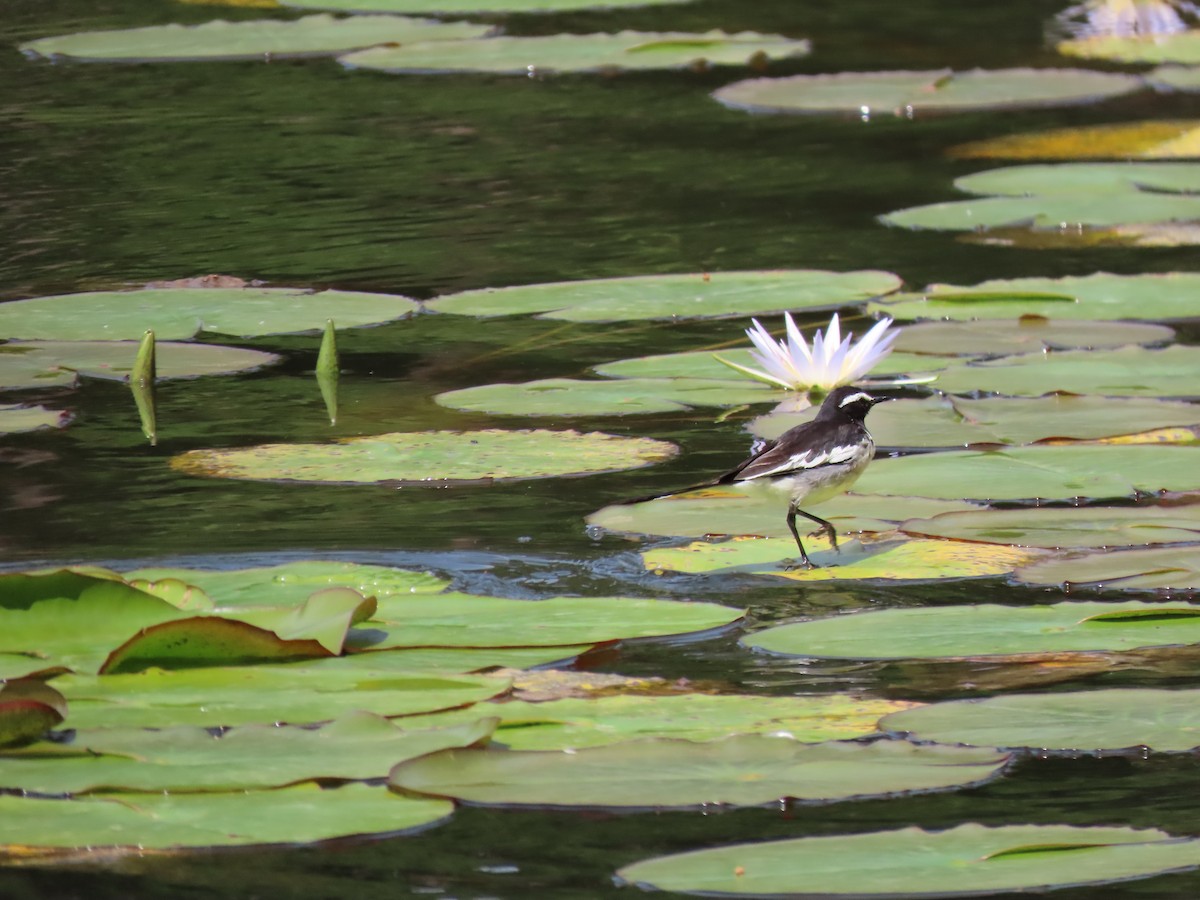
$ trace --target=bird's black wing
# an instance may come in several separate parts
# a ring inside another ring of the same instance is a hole
[[[726,484],[787,475],[806,470],[846,463],[858,453],[862,439],[861,426],[849,421],[832,425],[827,421],[814,420],[794,427],[734,469],[718,478],[718,483]]]

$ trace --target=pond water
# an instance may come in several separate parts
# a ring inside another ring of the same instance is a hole
[[[23,40],[72,31],[255,16],[255,11],[144,0],[102,5],[82,0],[9,0],[0,19],[0,198],[0,299],[98,289],[217,272],[279,284],[390,292],[423,299],[467,288],[635,274],[790,267],[890,269],[911,285],[1033,275],[1153,272],[1195,268],[1195,249],[1017,249],[959,243],[948,234],[883,228],[874,218],[895,208],[956,198],[951,179],[987,165],[946,159],[944,149],[961,141],[1058,126],[1200,115],[1200,98],[1141,94],[1089,107],[904,119],[754,116],[719,107],[707,93],[743,75],[735,70],[547,78],[400,76],[345,71],[333,61],[54,66],[26,61],[13,48]],[[747,411],[720,421],[712,410],[618,418],[500,419],[436,406],[435,393],[483,383],[583,374],[591,364],[641,354],[740,343],[743,321],[566,325],[523,317],[485,322],[426,314],[390,325],[340,333],[342,418],[331,428],[311,378],[319,337],[304,335],[240,342],[286,354],[285,366],[252,376],[166,383],[159,388],[159,446],[147,447],[125,385],[95,382],[38,400],[75,415],[69,430],[8,436],[0,444],[0,566],[77,563],[248,566],[316,555],[442,571],[461,589],[515,597],[582,594],[688,597],[750,608],[749,628],[818,611],[972,601],[1051,602],[1062,595],[988,581],[917,587],[765,585],[751,578],[647,576],[630,540],[588,534],[583,517],[614,500],[704,479],[743,457]],[[1136,757],[1030,760],[989,786],[940,795],[795,808],[626,815],[460,809],[450,822],[419,835],[329,847],[118,860],[61,867],[0,870],[0,897],[437,897],[484,898],[629,896],[610,882],[616,868],[651,855],[739,841],[962,823],[1127,824],[1195,835],[1200,766],[1194,756],[1146,761]],[[672,440],[684,449],[675,461],[617,475],[450,488],[316,487],[188,478],[164,464],[181,449],[424,429],[497,426],[574,427]],[[711,0],[673,8],[509,18],[509,32],[748,29],[812,38],[812,56],[772,66],[772,74],[868,69],[1062,65],[1042,33],[1060,3],[848,0],[837,4]],[[703,640],[628,645],[593,662],[600,670],[712,681],[736,690],[781,694],[838,691],[926,699],[971,695],[969,681],[874,664],[813,665],[751,654],[730,633]],[[1200,897],[1200,874],[1059,892],[1064,899]]]

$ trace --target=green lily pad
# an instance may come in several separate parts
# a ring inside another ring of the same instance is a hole
[[[482,481],[487,482],[610,472],[641,467],[669,459],[678,452],[673,444],[647,438],[627,438],[596,432],[530,430],[508,431],[493,429],[484,431],[397,433],[345,439],[333,444],[273,444],[226,450],[192,450],[172,458],[171,465],[186,474],[237,479],[335,483],[372,483]]]
[[[993,747],[1033,747],[1043,750],[1071,750],[1093,752],[1143,746],[1161,752],[1192,752],[1200,743],[1200,690],[1110,689],[1097,691],[1026,695],[1007,695],[978,700],[946,702],[889,715],[880,724],[889,730],[912,733],[919,739]]]
[[[389,787],[406,792],[452,798],[469,803],[512,806],[562,806],[620,808],[697,806],[716,803],[743,806],[768,804],[783,798],[829,801],[910,791],[960,787],[990,779],[1003,767],[1008,757],[996,752],[944,747],[919,747],[902,742],[804,744],[787,738],[739,735],[721,740],[701,743],[669,739],[647,739],[565,752],[547,751],[445,750],[398,764],[389,775]]]
[[[397,833],[429,826],[452,815],[453,805],[446,801],[396,797],[385,789],[355,783],[328,790],[306,783],[281,790],[227,793],[114,795],[67,801],[0,795],[0,844],[25,848],[77,848],[124,847],[138,854],[144,849],[166,849],[285,843],[306,843],[353,835]]]
[[[952,499],[1005,500],[1069,500],[1077,498],[1102,499],[1128,497],[1140,492],[1185,491],[1200,488],[1200,470],[1195,465],[1195,449],[1190,447],[1158,446],[1105,446],[1069,445],[1017,447],[995,451],[958,451],[876,460],[854,486],[857,492]]]
[[[219,667],[171,671],[152,669],[140,673],[101,676],[65,675],[53,681],[70,705],[70,725],[79,729],[130,727],[159,728],[181,725],[212,727],[267,723],[303,724],[334,719],[353,709],[390,717],[412,715],[468,705],[508,690],[509,680],[494,677],[404,672],[372,667],[371,660],[378,654],[368,654],[358,666],[261,665],[250,667]]]
[[[735,377],[729,367],[718,360],[716,356],[740,365],[753,367],[757,365],[749,349],[738,348],[730,350],[710,351],[692,351],[632,358],[606,363],[593,367],[593,371],[607,377],[623,379],[704,379],[730,381]],[[947,361],[906,353],[892,353],[871,370],[872,376],[890,375],[938,370],[946,365]]]
[[[489,33],[489,27],[465,22],[449,23],[387,15],[338,18],[331,15],[315,15],[292,21],[268,20],[233,22],[219,20],[193,26],[173,24],[125,30],[86,32],[44,38],[22,44],[20,49],[28,55],[54,59],[64,58],[88,61],[125,62],[208,60],[245,60],[332,55],[385,43],[402,43],[473,38]]]
[[[589,515],[586,523],[615,533],[676,536],[747,535],[766,537],[790,537],[780,505],[767,497],[753,497],[737,492],[706,491],[677,495],[637,504],[608,506]],[[977,508],[965,502],[916,498],[886,498],[844,494],[820,505],[820,515],[833,523],[840,534],[861,531],[887,531],[910,515],[933,516],[946,512]]]
[[[1168,159],[1197,157],[1200,153],[1199,136],[1200,120],[1144,120],[1106,125],[1064,128],[1022,134],[1008,135],[964,144],[951,148],[949,155],[956,158],[1009,159]],[[1194,70],[1182,67],[1174,67],[1153,72],[1146,79],[1156,84],[1168,84],[1173,73],[1186,73]],[[1161,71],[1166,77],[1158,77]]]
[[[1136,76],[1076,69],[1023,69],[991,70],[978,69],[957,73],[947,69],[924,71],[857,72],[754,79],[733,83],[715,91],[712,96],[727,107],[755,112],[848,113],[865,117],[879,113],[906,116],[929,112],[954,112],[981,109],[1005,109],[1089,103],[1143,89],[1146,83]]]
[[[1080,277],[997,279],[966,287],[941,284],[931,285],[919,294],[900,294],[869,306],[870,312],[900,319],[930,318],[959,320],[982,319],[1013,319],[1028,315],[1060,319],[1171,319],[1188,318],[1195,315],[1195,298],[1200,292],[1200,273],[1170,272],[1157,274],[1121,275],[1098,273]]]
[[[1193,590],[1200,588],[1200,550],[1194,544],[1187,546],[1143,549],[1116,552],[1104,551],[1047,560],[1018,569],[1016,579],[1026,583],[1057,585],[1073,589],[1158,590],[1168,589]],[[1195,541],[1197,535],[1193,533],[1186,539]]]
[[[820,568],[798,569],[788,567],[798,554],[792,538],[756,539],[737,538],[719,542],[698,542],[682,547],[651,550],[642,554],[645,567],[654,572],[669,571],[693,573],[732,572],[767,575],[802,581],[827,581],[856,579],[921,580],[996,576],[1006,574],[1038,557],[1041,553],[1016,548],[958,542],[917,540],[866,545],[842,543],[840,552],[833,551],[824,537],[805,538],[805,549]]]
[[[1088,651],[1120,651],[1140,648],[1200,643],[1200,607],[1184,604],[1064,602],[1046,606],[1012,607],[987,604],[880,610],[797,622],[760,631],[743,640],[747,646],[773,653],[820,658],[859,659],[952,659]]]
[[[426,572],[417,572],[381,566],[322,560],[307,560],[268,567],[228,570],[150,568],[126,572],[124,578],[146,589],[142,582],[154,582],[169,579],[200,587],[222,611],[259,607],[278,607],[298,604],[307,600],[314,591],[331,587],[346,587],[383,602],[392,597],[436,593],[448,586],[449,582]]]
[[[0,344],[0,388],[15,389],[55,386],[73,387],[79,376],[117,380],[128,380],[137,355],[138,344],[131,341],[80,341],[12,342]],[[276,355],[251,349],[161,341],[157,346],[158,357],[157,378],[174,379],[248,372],[276,363],[281,359]],[[15,304],[0,304],[0,319],[4,314],[4,308]]]
[[[1200,368],[1200,348],[1174,345],[1163,349],[1128,347],[1102,351],[1067,351],[1031,354],[952,366],[939,374],[938,388],[953,393],[988,391],[1012,395],[1037,396],[1053,391],[1110,396],[1191,396],[1197,389],[1182,374]]]
[[[501,719],[492,740],[514,750],[558,750],[597,746],[651,737],[704,741],[722,739],[733,734],[759,734],[808,742],[846,740],[875,734],[880,716],[916,705],[909,702],[871,699],[842,695],[784,697],[687,694],[659,696],[619,695],[584,699],[572,698],[540,702],[508,701],[482,704],[466,709],[403,722],[411,728],[447,721],[467,721],[473,716],[495,716]]]
[[[64,428],[72,418],[70,414],[64,411],[52,410],[42,406],[0,405],[0,434],[6,434],[30,431],[42,428]],[[4,372],[3,355],[0,355],[0,373]]]
[[[1164,507],[1156,506],[1060,508],[1047,507],[999,510],[977,510],[939,514],[931,518],[908,520],[901,525],[901,530],[910,535],[1048,548],[1113,547],[1193,541],[1200,540],[1200,503],[1182,506]],[[1049,565],[1052,569],[1057,563],[1039,563],[1034,569]]]
[[[527,76],[531,73],[582,72],[633,69],[660,69],[723,65],[763,65],[767,60],[803,56],[809,52],[810,42],[754,32],[727,33],[716,29],[705,33],[623,31],[615,34],[559,34],[536,37],[501,36],[469,41],[413,43],[395,47],[376,47],[341,56],[339,62],[348,67],[400,73],[484,72]]]
[[[708,603],[615,597],[555,597],[539,600],[520,600],[451,593],[428,596],[417,596],[388,605],[360,631],[352,631],[347,644],[354,649],[389,649],[401,647],[511,647],[554,646],[699,633],[728,626],[744,617],[743,609]]]
[[[260,789],[316,780],[364,780],[384,777],[397,761],[445,749],[467,747],[487,740],[495,727],[496,719],[427,730],[407,730],[371,713],[351,712],[318,729],[251,725],[235,728],[214,737],[205,727],[171,727],[157,730],[123,729],[79,730],[68,744],[34,745],[0,756],[0,787],[44,794],[76,794],[103,791],[226,791]]]
[[[1187,403],[1144,398],[1116,398],[1067,394],[1054,394],[1026,399],[990,398],[975,401],[959,397],[940,396],[919,400],[904,399],[880,405],[872,411],[869,427],[878,445],[886,447],[962,447],[973,444],[1019,445],[1040,442],[1084,441],[1138,434],[1181,426],[1183,441],[1196,440],[1189,428],[1200,421],[1200,408]],[[749,427],[755,435],[771,440],[791,427],[811,417],[789,413],[777,413],[755,419]],[[1027,358],[1035,370],[1042,365],[1040,355]]]
[[[879,217],[885,224],[907,228],[973,231],[1005,227],[1057,230],[1200,220],[1200,163],[1071,163],[1017,166],[984,171],[956,179],[955,187],[970,194],[991,195],[969,200],[944,202],[901,210]]]
[[[1200,91],[1200,67],[1192,65],[1182,66],[1166,65],[1155,69],[1144,76],[1154,86],[1164,88],[1171,91],[1193,92]]]
[[[426,304],[431,311],[485,317],[538,313],[540,318],[596,322],[659,319],[742,317],[799,310],[837,309],[894,292],[902,285],[897,275],[873,270],[842,272],[799,269],[659,275],[573,281],[467,291],[433,299]]]
[[[576,658],[593,648],[592,644],[536,647],[440,648],[431,647],[403,648],[312,660],[291,665],[316,668],[362,668],[367,666],[380,671],[396,671],[410,674],[419,672],[468,673],[491,669],[528,669],[552,664],[565,666],[574,664]]]
[[[1179,839],[1158,830],[1109,827],[1076,827],[1064,825],[1019,825],[992,827],[973,823],[934,833],[914,827],[885,832],[815,837],[728,846],[650,859],[623,868],[616,873],[622,881],[647,888],[708,896],[914,898],[978,895],[1127,880],[1200,865],[1200,841]]]
[[[403,14],[487,14],[565,12],[580,10],[656,6],[689,2],[691,0],[282,0],[285,6],[304,9],[318,9],[339,12]]]
[[[25,743],[41,736],[64,720],[68,712],[66,700],[57,690],[36,679],[6,681],[0,687],[0,748]]]
[[[1056,50],[1063,55],[1088,59],[1102,59],[1120,63],[1154,64],[1170,63],[1191,66],[1200,65],[1200,31],[1191,30],[1170,34],[1156,34],[1150,39],[1144,36],[1123,37],[1099,35],[1063,41],[1056,45]]]
[[[153,288],[134,291],[112,291],[48,296],[0,304],[0,334],[16,339],[72,341],[105,340],[139,340],[147,329],[153,330],[159,341],[158,376],[169,378],[171,349],[162,352],[164,340],[185,340],[204,332],[244,337],[323,330],[328,319],[333,317],[341,328],[380,324],[410,316],[417,308],[416,302],[403,296],[337,291],[314,292],[291,288]],[[137,347],[129,349],[127,366],[132,366]]]
[[[437,403],[454,409],[495,414],[529,416],[543,415],[566,416],[637,414],[655,412],[671,412],[698,406],[731,406],[779,399],[779,392],[763,384],[748,380],[664,379],[623,379],[587,381],[562,378],[549,378],[517,384],[492,384],[446,392],[434,397]]]
[[[1023,316],[1017,319],[1002,321],[976,321],[926,322],[901,328],[895,347],[897,351],[944,356],[1019,354],[1050,349],[1092,349],[1114,347],[1132,344],[1150,344],[1168,342],[1174,337],[1174,331],[1168,327],[1146,323],[1050,319],[1037,316]]]

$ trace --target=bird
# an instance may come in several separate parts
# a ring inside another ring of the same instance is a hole
[[[803,565],[809,569],[818,568],[805,551],[796,523],[797,515],[803,516],[820,526],[814,534],[826,533],[835,551],[840,552],[835,529],[830,522],[802,509],[801,505],[814,505],[843,493],[857,480],[874,457],[875,443],[865,424],[865,418],[872,407],[891,398],[877,396],[855,386],[842,386],[827,395],[814,419],[789,429],[776,439],[757,446],[750,457],[728,471],[708,481],[659,494],[623,501],[627,505],[717,486],[730,486],[749,493],[764,489],[775,495],[782,493],[788,500],[786,521],[796,543]]]

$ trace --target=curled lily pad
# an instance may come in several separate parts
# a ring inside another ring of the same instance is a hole
[[[803,56],[809,52],[808,41],[752,32],[727,33],[715,30],[704,33],[622,31],[618,33],[565,34],[535,37],[502,36],[470,41],[414,43],[393,47],[376,47],[342,56],[340,60],[345,66],[395,73],[480,72],[527,76],[531,73],[566,72],[588,72],[629,69],[657,69],[717,65],[760,65],[770,59]]]
[[[1049,548],[1112,547],[1181,542],[1200,540],[1200,503],[1181,506],[1169,506],[1056,508],[1050,507],[998,510],[976,510],[939,514],[932,518],[908,520],[901,525],[901,530],[910,535]],[[1055,568],[1058,563],[1046,563],[1033,568]]]
[[[383,777],[398,760],[450,748],[470,746],[487,740],[496,724],[495,718],[435,729],[408,729],[370,713],[350,712],[318,729],[247,724],[215,736],[207,729],[193,726],[171,727],[153,730],[121,728],[76,731],[69,743],[30,746],[12,754],[0,753],[0,787],[43,794],[76,794],[100,791],[227,791],[270,788],[312,780],[364,780]]]
[[[914,827],[899,830],[742,844],[667,856],[636,863],[617,871],[622,882],[659,890],[708,896],[897,898],[923,898],[977,895],[1129,880],[1200,865],[1200,841],[1180,839],[1158,830],[1111,827],[1076,827],[1065,825],[1016,825],[992,827],[972,823],[935,833]]]
[[[356,783],[326,790],[310,783],[278,790],[225,793],[112,795],[68,800],[0,796],[0,845],[41,848],[80,848],[123,847],[136,854],[146,849],[160,849],[312,842],[346,836],[379,833],[397,833],[428,826],[451,816],[454,807],[447,801],[398,797],[381,788]]]
[[[16,389],[52,386],[73,386],[79,376],[126,381],[131,375],[138,352],[138,343],[130,341],[15,341],[0,344],[0,388]],[[281,357],[265,352],[242,348],[160,341],[156,347],[158,378],[174,379],[247,372],[277,363]],[[4,307],[14,304],[0,305],[0,317]]]
[[[1010,135],[959,145],[948,151],[951,156],[961,158],[1004,159],[1168,159],[1200,156],[1200,120],[1163,121],[1146,120],[1132,123],[1056,129],[1032,133]]]
[[[1173,589],[1191,591],[1200,589],[1200,550],[1195,543],[1183,546],[1129,550],[1119,552],[1103,551],[1046,560],[1017,570],[1017,579],[1025,583],[1059,585],[1069,589],[1116,590],[1158,590]]]
[[[484,14],[566,12],[577,10],[654,6],[689,2],[689,0],[283,0],[284,5],[304,9],[318,9],[338,12],[404,14]]]
[[[891,293],[900,287],[900,279],[891,273],[871,270],[843,272],[799,269],[679,274],[571,281],[468,291],[432,299],[426,306],[433,311],[484,317],[535,313],[544,318],[574,321],[609,321],[747,316],[805,309],[834,309]]]
[[[487,33],[490,27],[466,23],[449,23],[396,16],[371,16],[339,18],[329,15],[315,15],[292,21],[268,20],[233,22],[218,20],[194,26],[172,24],[119,31],[84,32],[40,39],[20,45],[25,54],[53,59],[64,58],[88,61],[128,62],[206,60],[232,60],[330,55],[390,42],[434,41],[477,37]]]
[[[594,415],[618,415],[674,411],[700,406],[730,406],[779,399],[779,393],[765,385],[745,379],[733,380],[650,378],[628,378],[605,380],[583,380],[560,378],[549,378],[517,384],[492,384],[446,392],[435,396],[436,402],[450,408],[496,414],[529,416],[542,415],[569,416]]]
[[[802,621],[763,630],[743,640],[750,647],[774,653],[820,658],[876,659],[952,659],[1042,653],[1117,650],[1200,643],[1200,607],[1187,604],[1064,602],[1046,606],[1010,607],[987,604],[881,610]]]
[[[889,730],[913,733],[918,739],[994,747],[1034,747],[1046,750],[1081,750],[1094,752],[1144,746],[1160,752],[1190,752],[1200,745],[1200,690],[1113,689],[1082,692],[1029,695],[1007,695],[978,700],[946,702],[889,715],[881,724]]]
[[[486,481],[537,478],[616,471],[653,464],[674,456],[678,449],[670,443],[644,438],[626,438],[600,433],[488,430],[472,432],[398,433],[346,439],[334,444],[273,444],[229,450],[193,450],[172,458],[172,466],[188,474],[235,479],[338,483],[364,483]]]
[[[1138,275],[1117,275],[1105,273],[1059,278],[1027,278],[990,280],[971,286],[935,284],[918,293],[900,294],[871,306],[871,311],[902,319],[924,318],[961,320],[980,319],[1013,319],[1028,315],[1060,319],[1171,319],[1188,318],[1195,315],[1195,298],[1200,292],[1200,273],[1170,272]]]
[[[66,700],[57,690],[37,679],[14,679],[0,685],[0,748],[26,743],[41,736],[64,720],[68,712]]]
[[[1043,397],[970,399],[947,396],[889,402],[872,411],[870,429],[878,445],[886,447],[961,447],[974,444],[1020,445],[1039,442],[1052,443],[1095,440],[1123,436],[1130,438],[1146,433],[1179,426],[1181,442],[1194,441],[1193,423],[1200,423],[1200,409],[1192,404],[1145,398],[1121,398],[1067,394],[1052,394]],[[751,422],[752,433],[771,440],[809,416],[775,412]],[[1028,357],[1034,367],[1040,365],[1041,356]]]
[[[139,340],[147,329],[154,330],[161,352],[164,340],[185,340],[203,332],[245,337],[321,330],[332,316],[342,328],[378,324],[410,316],[417,308],[416,302],[403,296],[337,291],[314,292],[295,288],[150,288],[134,291],[111,291],[60,295],[0,303],[0,333],[10,338],[70,341],[106,340]],[[159,353],[159,376],[169,371],[171,350]],[[130,351],[130,366],[137,349]]]
[[[964,786],[986,780],[998,772],[1008,758],[996,752],[943,747],[919,747],[901,742],[804,744],[784,738],[739,734],[726,739],[700,743],[668,739],[647,739],[570,751],[446,750],[398,764],[389,775],[389,786],[402,792],[448,797],[471,803],[512,806],[651,807],[697,806],[702,804],[759,805],[785,798],[832,801],[851,797]]]
[[[756,112],[849,113],[866,117],[875,114],[913,115],[928,112],[952,112],[979,109],[1002,109],[1087,103],[1145,88],[1145,83],[1135,76],[1076,69],[1042,69],[974,70],[956,73],[948,69],[928,71],[857,72],[756,79],[733,83],[714,92],[713,97],[726,106]]]
[[[15,433],[36,430],[42,428],[61,428],[66,426],[72,417],[68,412],[52,410],[42,406],[0,405],[0,434]],[[0,356],[0,372],[3,372],[3,356]]]

